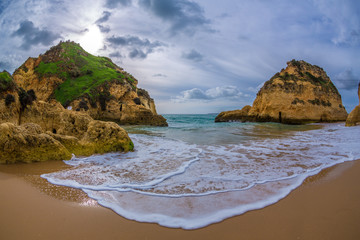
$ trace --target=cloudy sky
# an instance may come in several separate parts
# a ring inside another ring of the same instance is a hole
[[[360,77],[360,0],[306,0],[298,1],[274,0],[95,0],[0,0],[0,71],[5,69],[11,73],[29,57],[36,57],[61,40],[72,40],[81,44],[84,49],[95,55],[107,56],[139,80],[139,87],[146,89],[155,100],[159,113],[206,113],[237,109],[252,103],[262,83],[269,79],[277,72],[286,67],[286,62],[292,59],[303,60],[324,68],[339,90],[342,95],[344,104],[349,112],[358,104],[357,87]]]

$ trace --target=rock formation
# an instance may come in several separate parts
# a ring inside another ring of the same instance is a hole
[[[86,113],[67,110],[56,100],[51,100],[50,103],[37,100],[33,90],[26,91],[12,83],[6,89],[4,87],[0,93],[0,163],[27,162],[53,160],[63,160],[70,159],[72,153],[82,156],[115,151],[128,151],[133,150],[133,144],[125,130],[113,122],[106,122],[94,120]],[[2,81],[2,75],[0,75],[0,81]]]
[[[250,111],[251,107],[252,106],[246,105],[241,110],[237,110],[221,112],[215,119],[215,122],[226,122],[239,121],[244,121],[247,119],[249,111]]]
[[[39,125],[30,123],[18,126],[12,123],[2,123],[0,126],[0,163],[30,162],[53,160],[63,160],[71,158],[71,153],[58,141],[43,132]]]
[[[346,126],[355,126],[360,124],[360,84],[359,82],[358,91],[359,101],[359,105],[355,107],[351,113],[348,116],[346,120]]]
[[[287,63],[287,68],[282,70],[265,83],[258,93],[251,109],[246,108],[247,115],[241,113],[236,120],[240,121],[273,122],[278,122],[292,124],[299,124],[313,122],[323,122],[346,121],[347,113],[342,103],[340,94],[323,69],[317,66],[309,64],[304,61],[297,61],[293,60]],[[235,113],[223,112],[217,117],[216,122],[227,121],[227,118],[221,117],[230,115],[234,116]],[[230,119],[235,121],[234,117]]]
[[[14,72],[13,77],[17,85],[27,91],[33,88],[38,99],[44,101],[55,99],[61,103],[64,107],[77,111],[82,111],[86,112],[93,118],[99,120],[108,120],[117,122],[121,124],[139,124],[146,125],[167,126],[166,119],[157,114],[154,101],[146,91],[137,87],[138,82],[134,77],[112,62],[109,58],[103,57],[97,57],[88,53],[77,44],[73,42],[60,42],[58,45],[53,47],[44,54],[36,58],[30,58],[20,67]]]
[[[0,121],[3,122],[10,122],[16,124],[18,124],[19,118],[20,107],[19,101],[17,95],[17,87],[14,83],[11,76],[8,72],[4,71],[4,72],[0,73]]]

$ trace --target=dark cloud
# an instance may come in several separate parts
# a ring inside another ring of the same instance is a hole
[[[127,6],[131,5],[132,1],[133,0],[106,0],[105,7],[109,8],[112,9],[110,8],[115,8],[119,6],[119,5],[123,6]]]
[[[203,55],[195,50],[191,50],[190,52],[184,52],[182,55],[183,58],[198,62],[203,60]]]
[[[111,15],[112,14],[108,11],[103,11],[103,13],[101,17],[95,22],[99,28],[102,33],[109,33],[110,31],[110,27],[106,26],[103,26],[102,24],[108,21]]]
[[[339,89],[347,89],[345,90],[357,89],[360,81],[360,78],[355,76],[354,75],[352,71],[352,70],[349,69],[342,72],[335,77],[334,80],[335,83]]]
[[[45,46],[48,46],[52,44],[54,40],[61,38],[61,36],[48,30],[42,30],[34,26],[33,22],[26,20],[20,23],[19,29],[14,32],[13,32],[12,36],[15,36],[22,37],[23,41],[23,43],[21,46],[22,49],[27,50],[31,48],[29,47],[36,45],[41,44]]]
[[[114,58],[122,58],[125,56],[121,55],[122,54],[118,51],[112,53],[111,54],[110,52],[109,57]]]
[[[8,0],[1,0],[0,3],[0,13],[1,15],[3,11],[4,12],[6,8],[7,8],[10,3],[10,1]]]
[[[98,24],[100,24],[108,21],[111,15],[111,13],[107,11],[103,11],[103,13],[102,17],[98,19],[95,23]]]
[[[142,7],[150,11],[151,13],[165,21],[170,22],[171,24],[170,32],[174,35],[181,32],[192,35],[198,30],[203,30],[210,31],[209,25],[210,21],[206,18],[205,18],[203,9],[196,3],[188,0],[171,0],[173,1],[165,0],[140,0],[139,2]]]
[[[111,27],[101,25],[97,25],[102,33],[109,33],[111,29],[109,28]]]
[[[166,45],[158,41],[151,42],[149,39],[142,39],[136,36],[132,36],[128,35],[129,36],[120,36],[116,37],[114,36],[107,38],[107,41],[111,43],[111,44],[125,46],[137,46],[154,48],[162,46],[164,46]]]
[[[106,39],[112,46],[117,46],[115,47],[121,46],[127,48],[129,51],[129,55],[127,55],[131,58],[138,58],[143,59],[147,57],[147,55],[153,52],[158,48],[167,45],[163,43],[158,41],[153,41],[153,42],[148,39],[142,39],[136,36],[132,36],[128,35],[129,36],[116,36],[118,37],[113,36]]]
[[[80,32],[81,34],[89,32],[89,30],[90,29],[86,28],[82,30],[79,30],[79,34]]]
[[[142,50],[138,49],[134,49],[129,53],[129,57],[132,59],[136,58],[145,59],[147,57],[147,53],[146,55]]]

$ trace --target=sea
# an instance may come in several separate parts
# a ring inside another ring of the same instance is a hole
[[[164,115],[168,122],[169,127],[124,126],[135,145],[135,151],[126,153],[117,152],[87,157],[74,156],[71,160],[64,162],[72,167],[65,170],[41,175],[51,183],[81,189],[90,197],[103,206],[111,209],[123,217],[140,222],[156,223],[169,228],[197,229],[255,209],[260,209],[277,202],[302,184],[307,177],[317,174],[322,170],[340,163],[360,159],[360,127],[345,127],[343,123],[296,125],[288,125],[276,123],[244,123],[238,122],[214,123],[216,114],[203,114],[201,115]]]

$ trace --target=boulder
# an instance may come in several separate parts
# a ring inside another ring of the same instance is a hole
[[[251,108],[251,106],[247,105],[240,110],[236,110],[223,112],[218,115],[215,119],[215,122],[226,122],[239,121],[244,122],[249,120],[248,118],[248,114]]]
[[[87,132],[84,135],[80,142],[83,145],[88,149],[86,155],[90,155],[96,153],[103,154],[101,153],[120,151],[125,152],[133,150],[134,146],[127,134],[126,131],[113,122],[107,122],[94,120],[89,123]]]
[[[348,116],[346,120],[345,126],[349,127],[359,125],[360,123],[360,105],[358,106],[356,106],[353,110]]]
[[[128,136],[125,130],[118,126],[116,123],[93,120],[88,125],[86,131],[81,138],[59,134],[55,134],[49,131],[46,133],[58,141],[68,149],[72,153],[78,156],[89,156],[95,154],[101,154],[109,152],[125,152],[132,151],[134,147],[133,143]]]
[[[65,160],[70,159],[72,155],[61,143],[42,131],[40,126],[32,123],[28,123],[21,126],[17,126],[12,123],[0,123],[0,163],[5,163],[26,162],[24,163],[52,160]]]
[[[355,126],[360,124],[360,82],[359,84],[358,91],[359,101],[359,105],[355,107],[353,111],[349,114],[346,120],[346,126]]]

